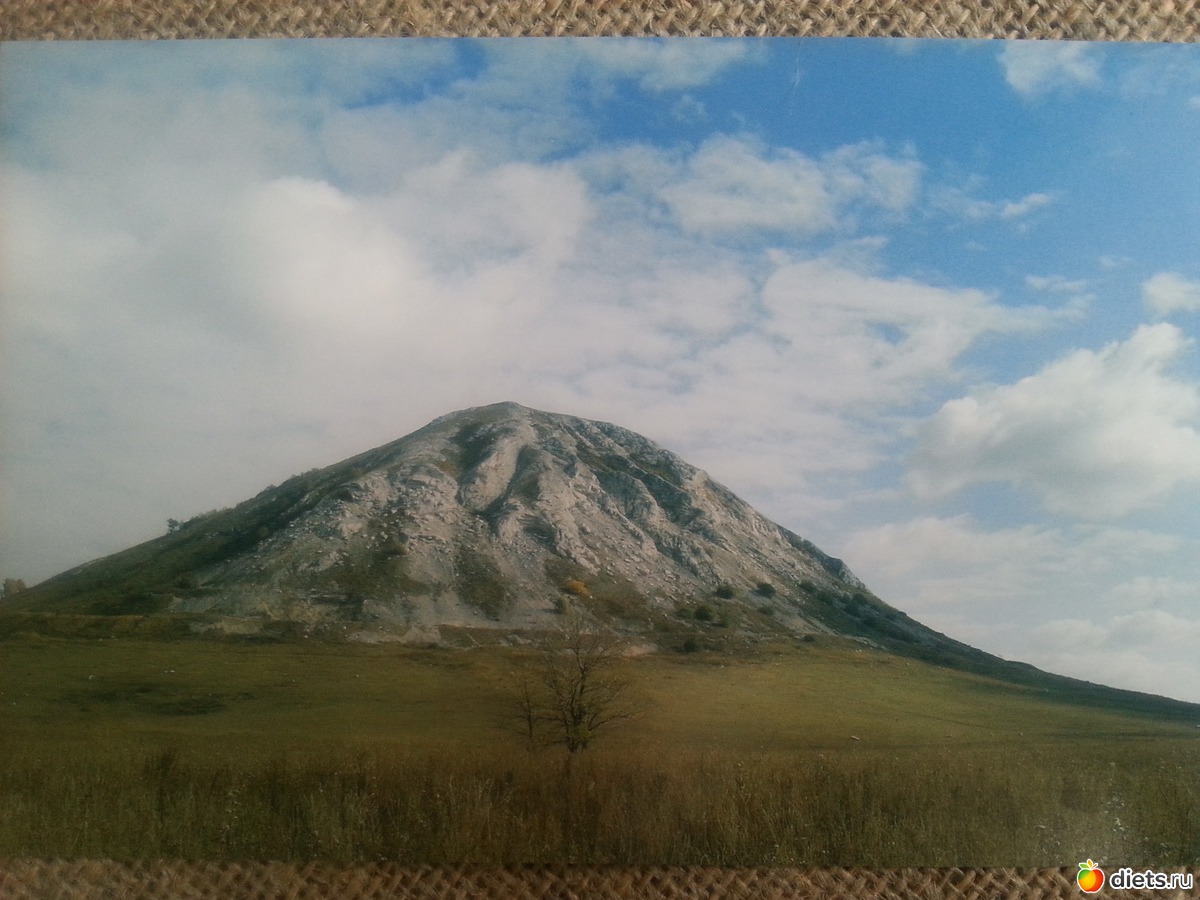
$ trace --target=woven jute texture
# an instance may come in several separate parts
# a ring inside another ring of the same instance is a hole
[[[1200,0],[731,0],[309,0],[303,3],[286,0],[0,0],[0,39],[72,38],[76,39],[453,35],[478,36],[553,35],[748,35],[1062,38],[1093,40],[1193,41],[1200,33]]]
[[[134,898],[240,898],[304,900],[383,900],[387,898],[535,898],[539,900],[572,900],[586,898],[670,898],[674,900],[733,898],[922,898],[1044,898],[1081,896],[1071,869],[899,869],[878,871],[854,869],[745,869],[694,867],[576,868],[407,868],[384,865],[345,868],[318,863],[197,864],[170,862],[119,863],[106,861],[63,862],[23,861],[0,862],[0,895],[7,900]],[[1200,896],[1197,891],[1122,891],[1122,898],[1175,898]]]

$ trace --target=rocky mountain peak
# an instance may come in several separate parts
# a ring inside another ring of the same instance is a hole
[[[881,645],[930,646],[946,641],[880,601],[839,561],[756,511],[702,471],[641,435],[609,423],[535,410],[510,402],[453,412],[394,442],[271,487],[234,508],[197,517],[162,538],[57,576],[29,593],[30,602],[60,601],[79,609],[128,610],[130,605],[197,616],[205,627],[254,631],[278,622],[324,634],[430,642],[513,638],[552,625],[568,602],[621,630],[666,645],[709,633],[757,638],[838,635]]]

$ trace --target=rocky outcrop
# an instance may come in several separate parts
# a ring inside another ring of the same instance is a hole
[[[566,601],[581,604],[619,629],[660,636],[718,627],[746,635],[834,633],[876,643],[930,644],[942,639],[873,597],[843,563],[769,520],[702,471],[639,435],[617,426],[503,403],[452,413],[400,440],[268,489],[235,508],[197,518],[154,542],[50,580],[50,593],[78,598],[98,589],[119,606],[121,585],[132,584],[130,568],[151,560],[163,570],[140,587],[167,612],[199,614],[221,620],[282,622],[365,637],[429,641],[462,631],[508,635],[551,625]]]

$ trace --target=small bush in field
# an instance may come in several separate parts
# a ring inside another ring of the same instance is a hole
[[[713,608],[707,604],[701,604],[695,608],[693,615],[697,621],[707,623],[713,622],[716,617]]]
[[[721,584],[714,592],[716,597],[722,599],[730,599],[734,598],[735,594],[734,588],[727,584]]]

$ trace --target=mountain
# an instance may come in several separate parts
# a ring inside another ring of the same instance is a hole
[[[239,632],[279,631],[283,622],[309,633],[432,642],[501,638],[551,626],[567,601],[580,604],[621,630],[658,643],[812,635],[842,636],[889,649],[958,654],[976,652],[926,628],[876,598],[842,562],[757,512],[708,475],[638,434],[614,425],[503,403],[452,413],[393,443],[287,480],[230,509],[197,516],[155,540],[70,570],[14,597],[8,608],[108,615],[161,613],[192,614],[194,627]]]
[[[1066,700],[1196,719],[1197,706],[1042,673],[1029,665],[1001,660],[931,630],[880,600],[842,562],[760,514],[708,475],[642,436],[611,424],[502,403],[452,413],[397,441],[267,488],[235,507],[200,515],[143,544],[70,570],[7,598],[0,607],[0,637],[28,630],[90,635],[234,636],[251,640],[283,640],[307,637],[465,646],[481,643],[526,643],[554,626],[569,603],[648,649],[738,651],[758,644],[815,642],[874,649],[999,678]]]

